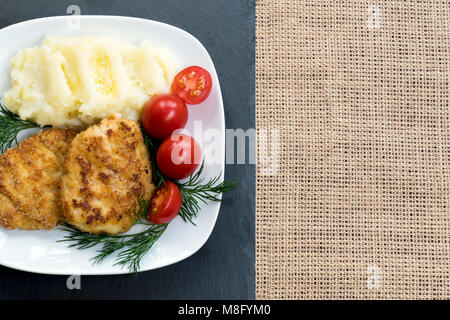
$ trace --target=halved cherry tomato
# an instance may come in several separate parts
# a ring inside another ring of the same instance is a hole
[[[157,164],[162,173],[163,173],[168,177],[177,180],[182,179],[187,177],[197,169],[202,159],[202,151],[200,145],[190,136],[185,134],[175,133],[166,138],[159,147],[156,156]]]
[[[209,95],[211,91],[212,85],[212,81],[211,76],[208,71],[200,67],[196,66],[191,66],[179,72],[175,77],[171,87],[172,92],[182,98],[186,103],[194,105],[203,102]]]
[[[151,98],[145,107],[143,113],[142,124],[149,135],[157,139],[163,139],[167,137],[175,130],[184,128],[188,119],[188,111],[185,103],[181,98],[173,94],[163,94]]]
[[[148,221],[157,224],[164,224],[169,222],[175,218],[180,210],[182,203],[182,197],[180,191],[176,185],[176,184],[169,180],[166,180],[166,184],[161,186],[156,190],[154,195],[152,199],[150,207],[146,217]]]

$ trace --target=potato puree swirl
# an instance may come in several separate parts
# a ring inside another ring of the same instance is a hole
[[[125,118],[136,120],[140,119],[143,107],[151,95],[169,92],[171,83],[176,71],[175,61],[170,51],[163,48],[153,48],[146,42],[136,45],[120,42],[108,37],[71,37],[47,36],[40,47],[27,48],[20,51],[11,59],[11,88],[4,95],[4,102],[7,108],[24,119],[30,119],[42,126],[47,125],[65,128],[83,128],[96,122],[112,113],[116,113]]]

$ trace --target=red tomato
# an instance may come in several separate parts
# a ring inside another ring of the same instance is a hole
[[[211,76],[208,71],[200,67],[196,66],[191,66],[179,72],[175,77],[171,87],[172,92],[182,98],[186,103],[191,104],[198,104],[204,101],[209,95],[211,91],[212,85],[212,81]]]
[[[197,142],[189,135],[176,133],[165,139],[160,146],[157,152],[156,158],[159,169],[168,177],[177,180],[185,178],[191,175],[197,168],[201,162],[202,154],[201,148]]]
[[[163,94],[151,98],[144,109],[142,123],[149,135],[157,139],[163,139],[169,136],[175,130],[184,128],[188,119],[188,112],[185,102],[179,97],[172,94]]]
[[[180,210],[182,203],[182,197],[180,191],[176,185],[171,180],[166,180],[166,184],[159,187],[155,192],[153,196],[147,217],[147,221],[157,224],[164,224],[169,222],[175,218]]]

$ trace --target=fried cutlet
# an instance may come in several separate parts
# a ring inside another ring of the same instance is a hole
[[[64,162],[64,172],[61,178],[61,198],[63,211],[66,221],[83,231],[94,233],[118,234],[128,231],[135,221],[134,209],[136,208],[138,199],[141,195],[146,199],[150,199],[154,189],[152,182],[151,170],[148,151],[144,143],[139,124],[135,121],[119,118],[115,115],[111,115],[99,124],[90,127],[78,135],[72,142]]]
[[[51,229],[64,219],[61,210],[59,192],[59,181],[62,171],[62,164],[66,153],[72,140],[77,133],[76,131],[60,129],[43,130],[35,136],[20,142],[16,148],[8,149],[0,158],[0,224],[9,229],[19,228],[24,229]]]
[[[18,228],[26,230],[31,230],[48,229],[46,226],[26,216],[19,210],[14,205],[9,198],[2,193],[0,193],[0,224],[4,227],[8,229],[14,229]]]

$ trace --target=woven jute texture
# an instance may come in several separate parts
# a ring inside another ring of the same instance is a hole
[[[259,130],[258,143],[265,139],[263,128],[276,133],[265,150],[258,148],[259,160],[278,154],[279,166],[265,172],[261,161],[257,165],[256,198],[256,297],[262,299],[450,299],[450,200],[449,39],[450,1],[404,0],[400,1],[304,0],[291,1],[271,0],[256,0],[256,123]],[[278,153],[270,149],[279,143]],[[262,151],[273,152],[265,156]]]

